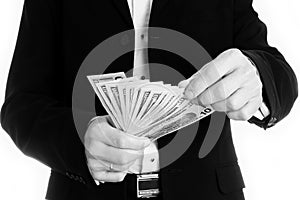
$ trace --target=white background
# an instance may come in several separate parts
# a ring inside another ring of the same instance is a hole
[[[289,199],[293,200],[300,199],[300,154],[300,133],[299,129],[300,117],[296,115],[300,113],[300,105],[297,101],[290,115],[274,127],[266,131],[259,128],[246,122],[234,122],[232,126],[235,145],[246,184],[245,195],[247,200],[278,200]],[[44,199],[50,169],[30,158],[25,157],[14,145],[6,133],[0,128],[0,200],[39,200]],[[255,0],[254,6],[261,18],[267,25],[269,29],[269,43],[278,48],[284,55],[296,73],[297,76],[300,80],[300,57],[298,48],[300,47],[300,14],[299,10],[300,6],[299,0]],[[2,104],[4,99],[4,93],[6,80],[17,36],[23,1],[17,0],[0,0],[0,104]]]

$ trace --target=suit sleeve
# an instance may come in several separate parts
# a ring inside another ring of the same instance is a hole
[[[296,77],[292,69],[281,54],[276,48],[269,46],[267,39],[267,29],[265,25],[258,17],[258,15],[254,10],[252,6],[252,0],[235,0],[234,23],[234,46],[239,49],[255,63],[260,74],[261,79],[263,83],[263,99],[270,111],[270,115],[266,118],[262,120],[253,117],[248,121],[266,129],[273,126],[287,116],[291,109],[298,95],[298,86]]]
[[[94,184],[93,180],[86,165],[85,150],[73,122],[72,109],[64,103],[62,97],[63,79],[61,75],[63,73],[62,60],[60,54],[60,49],[59,8],[55,1],[37,0],[25,0],[17,42],[10,70],[7,84],[5,101],[1,111],[1,122],[2,126],[23,153],[42,162],[54,170],[70,177],[75,180],[87,185]]]

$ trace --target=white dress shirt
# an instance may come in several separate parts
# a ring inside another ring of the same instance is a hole
[[[133,75],[139,77],[150,78],[149,68],[148,61],[148,30],[150,15],[152,4],[152,0],[127,0],[135,30],[135,43],[134,60],[134,64]],[[144,150],[144,154],[143,158],[137,160],[135,164],[130,167],[129,172],[132,173],[144,173],[158,171],[159,169],[159,156],[157,147],[157,143],[153,143]]]

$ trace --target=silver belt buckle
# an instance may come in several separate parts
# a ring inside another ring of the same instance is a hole
[[[141,175],[137,175],[137,197],[140,198],[146,198],[157,197],[160,191],[159,190],[158,174],[143,174]]]

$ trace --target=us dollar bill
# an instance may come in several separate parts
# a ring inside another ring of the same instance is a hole
[[[215,111],[210,107],[204,107],[192,104],[192,103],[183,97],[183,89],[177,87],[170,84],[164,84],[162,81],[158,82],[152,82],[149,80],[141,80],[136,77],[126,77],[124,72],[109,74],[88,76],[88,79],[103,106],[111,118],[116,128],[133,135],[141,137],[148,137],[152,140],[156,140],[166,135],[181,129],[206,117],[213,113]]]
[[[122,128],[118,122],[115,115],[114,115],[112,110],[103,97],[98,87],[97,88],[97,84],[104,83],[106,83],[114,81],[121,79],[125,79],[126,77],[125,73],[123,72],[119,72],[117,73],[105,74],[97,75],[93,75],[87,76],[88,79],[100,101],[102,105],[105,109],[107,113],[108,113],[114,124],[116,128],[121,129],[123,129]]]

